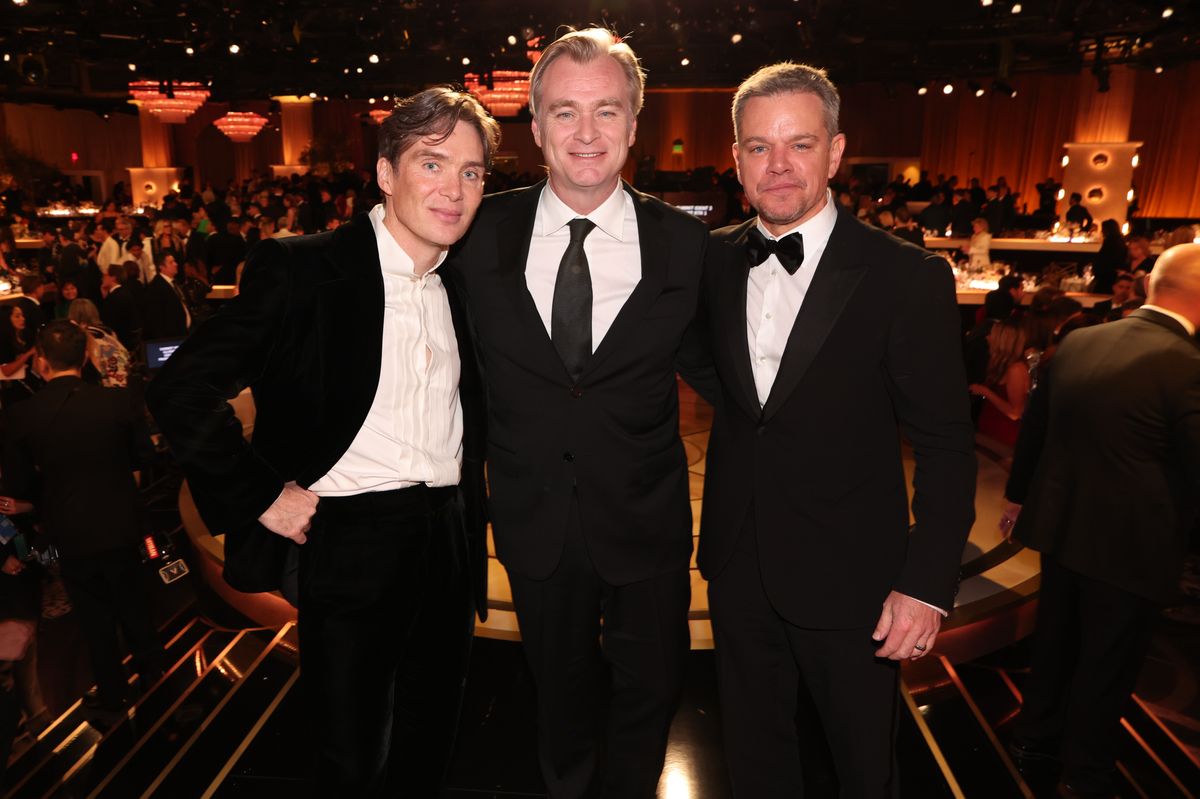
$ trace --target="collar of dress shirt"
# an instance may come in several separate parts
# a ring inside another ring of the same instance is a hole
[[[1157,312],[1167,316],[1173,319],[1182,325],[1189,336],[1196,336],[1196,327],[1191,320],[1176,312],[1153,304],[1143,304],[1140,308]]]
[[[368,215],[375,232],[381,267],[384,273],[400,275],[407,277],[416,277],[414,261],[403,249],[384,224],[385,207],[382,202],[374,206]],[[433,274],[446,259],[449,250],[443,250],[434,265],[425,275]]]
[[[175,285],[175,280],[161,271],[158,271],[157,274],[161,275],[165,281],[171,285]]]
[[[786,231],[781,236],[776,236],[767,231],[760,218],[756,221],[758,228],[763,235],[770,239],[781,239],[792,233],[799,232],[803,238],[804,250],[808,261],[808,254],[823,250],[831,234],[837,219],[837,208],[831,191],[827,189],[825,204],[818,213],[808,220]]]
[[[624,185],[619,179],[616,188],[602,204],[584,217],[591,221],[603,232],[617,241],[625,241],[624,230],[626,203],[631,201],[624,189]],[[537,215],[538,225],[537,235],[546,236],[556,233],[573,219],[581,216],[562,201],[547,182],[540,196]]]

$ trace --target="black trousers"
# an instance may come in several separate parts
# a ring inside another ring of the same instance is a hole
[[[302,686],[312,725],[314,796],[362,797],[436,797],[444,778],[455,738],[474,619],[468,575],[465,534],[456,489],[420,487],[321,500],[305,545],[301,548],[299,625]]]
[[[762,584],[753,517],[739,535],[736,551],[722,572],[709,582],[709,602],[714,634],[724,747],[735,797],[742,799],[795,799],[804,795],[803,763],[821,759],[802,751],[796,716],[803,681],[824,731],[843,799],[881,799],[898,795],[894,747],[899,698],[897,662],[874,657],[878,644],[871,639],[874,626],[839,631],[798,628],[781,617],[771,604]]]
[[[127,696],[128,685],[118,633],[119,628],[131,653],[133,665],[143,679],[143,686],[161,676],[163,665],[162,647],[151,613],[152,601],[139,550],[135,545],[74,558],[65,552],[62,561],[62,577],[73,604],[89,654],[101,701],[105,705],[114,706]]]
[[[1024,746],[1046,752],[1060,751],[1063,768],[1062,779],[1078,791],[1102,793],[1114,788],[1116,752],[1121,733],[1120,721],[1134,688],[1149,645],[1156,608],[1153,602],[1061,566],[1053,556],[1043,556],[1036,631],[1032,640],[1031,673],[1025,685],[1021,712],[1014,725],[1014,739]]]
[[[687,617],[691,582],[686,568],[620,587],[606,583],[597,573],[587,551],[580,524],[577,503],[573,502],[562,557],[553,575],[541,581],[508,572],[525,653],[537,687],[538,751],[542,771],[551,799],[601,796],[616,799],[654,798],[664,762],[668,733],[680,696],[684,661],[691,645]]]

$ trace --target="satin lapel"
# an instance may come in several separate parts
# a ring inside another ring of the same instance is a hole
[[[546,181],[542,181],[517,195],[500,223],[497,232],[497,274],[508,296],[518,324],[529,329],[534,340],[540,341],[538,356],[546,369],[561,373],[565,379],[567,373],[547,331],[527,286],[525,276],[530,244],[534,229],[539,199]]]
[[[728,306],[710,310],[710,316],[728,320],[723,324],[716,325],[715,329],[720,332],[720,342],[727,350],[729,361],[734,365],[734,376],[738,390],[733,392],[743,404],[743,408],[751,419],[759,418],[761,413],[751,365],[751,358],[747,336],[746,299],[750,266],[745,253],[745,240],[749,230],[755,226],[757,219],[753,218],[735,230],[731,235],[720,242],[723,252],[722,264],[723,268],[715,301],[722,302],[722,298],[730,297]]]
[[[767,421],[784,403],[804,376],[867,270],[867,265],[858,260],[855,236],[857,223],[839,211],[838,219],[790,333],[777,375],[763,412],[762,421]]]
[[[640,321],[664,287],[669,269],[670,253],[666,245],[666,238],[661,229],[661,212],[650,202],[648,197],[634,190],[626,184],[625,191],[633,198],[637,223],[641,264],[641,278],[631,294],[618,313],[606,334],[595,350],[584,371],[582,380],[614,352],[621,348],[621,343],[629,337],[637,335]]]
[[[321,362],[314,380],[324,387],[322,394],[328,418],[350,420],[341,431],[345,437],[319,435],[313,449],[321,450],[311,461],[327,471],[351,443],[354,435],[369,412],[378,386],[382,356],[384,309],[383,280],[374,228],[366,214],[359,214],[349,223],[337,228],[324,252],[324,269],[314,285],[317,307],[315,338],[320,342]],[[307,475],[308,482],[319,478],[321,474]]]

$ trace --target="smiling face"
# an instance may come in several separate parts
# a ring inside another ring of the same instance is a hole
[[[450,136],[440,142],[436,136],[419,139],[392,163],[382,158],[377,163],[378,184],[385,195],[385,226],[403,249],[413,260],[419,275],[434,265],[439,254],[465,234],[481,202],[485,173],[483,142],[477,129],[468,122],[459,121]]]
[[[636,133],[636,120],[632,108],[631,89],[625,74],[615,59],[606,55],[586,63],[577,63],[569,58],[559,58],[546,69],[542,84],[537,118],[531,123],[535,142],[541,147],[549,170],[549,182],[556,195],[577,213],[587,214],[597,207],[614,191]]]
[[[68,282],[61,285],[60,294],[62,300],[68,302],[78,298],[78,290],[75,284]]]
[[[740,139],[732,146],[739,178],[751,203],[757,210],[764,227],[774,235],[779,235],[814,216],[824,206],[828,181],[838,170],[845,142],[843,134],[830,137],[825,125],[824,109],[820,97],[811,93],[788,93],[779,95],[751,97],[744,105],[740,122]]]
[[[26,318],[21,308],[19,306],[13,308],[10,319],[13,328],[18,331],[24,330],[26,323]]]

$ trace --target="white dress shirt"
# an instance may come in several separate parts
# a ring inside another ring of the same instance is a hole
[[[752,370],[760,406],[765,405],[776,377],[789,336],[837,219],[837,208],[828,190],[825,205],[815,216],[785,233],[800,232],[803,242],[804,258],[796,272],[790,276],[773,253],[760,265],[750,269],[747,287],[746,303],[747,333]],[[759,220],[758,228],[767,239],[780,239],[767,231]]]
[[[596,225],[584,241],[584,251],[587,258],[592,285],[592,348],[594,352],[640,280],[642,274],[638,228],[633,200],[620,181],[610,196],[586,217]],[[548,183],[540,194],[525,272],[527,286],[549,335],[551,331],[553,296],[559,265],[570,241],[569,221],[583,216],[570,209],[553,191]]]
[[[424,483],[433,486],[453,486],[459,483],[462,459],[462,411],[458,391],[460,375],[459,351],[445,287],[435,271],[445,258],[444,252],[435,267],[423,275],[415,275],[413,262],[383,225],[384,205],[376,205],[369,215],[375,233],[384,283],[384,318],[379,383],[369,412],[351,445],[331,470],[308,488],[319,496],[343,496],[402,488]],[[355,352],[345,352],[342,357],[355,358]]]

